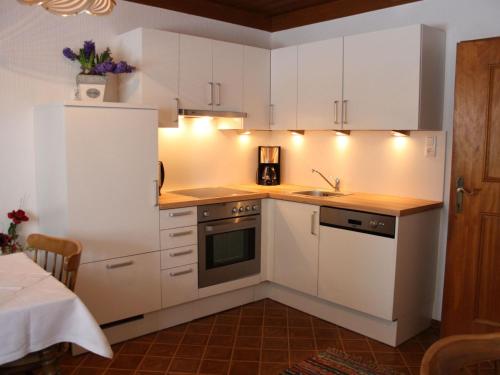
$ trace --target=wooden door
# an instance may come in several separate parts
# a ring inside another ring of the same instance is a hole
[[[320,130],[341,129],[341,116],[340,111],[342,99],[343,55],[343,38],[338,38],[301,45],[298,48],[298,94],[297,127],[301,129]]]
[[[500,38],[459,43],[457,53],[453,147],[450,211],[444,296],[442,333],[444,336],[461,333],[480,333],[500,331]],[[464,186],[471,194],[463,193],[462,212],[455,207],[460,199],[455,182],[463,176]]]
[[[243,105],[243,62],[244,54],[242,45],[232,43],[217,41],[213,41],[212,47],[213,53],[213,70],[214,92],[214,110],[229,111],[242,111]]]
[[[345,129],[362,130],[405,129],[418,129],[420,93],[421,49],[421,25],[414,25],[406,27],[344,37],[344,112],[343,116]]]
[[[212,63],[212,41],[209,39],[185,35],[180,35],[179,84],[180,106],[185,109],[204,109],[211,110],[214,100],[213,96]]]
[[[297,128],[297,53],[298,49],[297,46],[295,46],[271,50],[271,113],[270,126],[271,130],[292,130]]]
[[[244,125],[245,129],[260,129],[265,130],[269,129],[270,81],[271,60],[270,55],[270,50],[247,46],[244,46],[244,73],[243,96],[243,109],[247,114],[248,117],[244,119]]]
[[[319,235],[319,206],[277,200],[275,208],[274,267],[274,282],[305,293],[317,296],[318,269]]]

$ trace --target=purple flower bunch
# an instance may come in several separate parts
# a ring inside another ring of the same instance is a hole
[[[114,61],[109,48],[107,48],[100,54],[96,52],[94,41],[85,41],[83,47],[80,49],[78,54],[68,47],[63,49],[63,55],[71,61],[77,61],[81,64],[82,74],[104,75],[107,73],[112,73],[116,74],[133,72],[136,68],[123,61],[116,63]]]

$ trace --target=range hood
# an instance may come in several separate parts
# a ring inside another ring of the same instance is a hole
[[[226,118],[247,118],[247,112],[227,111],[205,110],[203,109],[178,109],[178,115],[188,117],[203,117]]]

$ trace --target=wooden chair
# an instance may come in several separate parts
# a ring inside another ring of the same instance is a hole
[[[27,239],[27,243],[30,248],[34,249],[34,253],[33,260],[46,270],[52,273],[52,275],[73,291],[75,286],[77,274],[80,262],[82,248],[80,243],[74,240],[49,236],[41,234],[30,234]],[[51,254],[53,258],[51,259]]]
[[[500,332],[489,334],[478,334],[456,335],[443,338],[432,345],[426,352],[422,360],[420,375],[451,375],[466,367],[488,361],[495,361],[495,374],[500,375]]]
[[[33,260],[42,267],[49,272],[71,290],[74,290],[79,266],[82,248],[78,241],[62,238],[48,236],[41,234],[30,234],[27,239],[28,246],[33,249]],[[42,374],[47,375],[59,374],[58,360],[68,351],[69,345],[64,343],[60,343],[40,351],[31,353],[20,359],[0,366],[0,374],[9,374],[32,373],[36,370],[41,369]]]

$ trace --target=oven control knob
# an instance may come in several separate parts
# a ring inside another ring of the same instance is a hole
[[[243,206],[239,207],[239,212],[243,212],[245,210]]]
[[[377,228],[378,224],[379,223],[375,220],[370,220],[369,224],[371,228]]]
[[[203,211],[203,215],[204,217],[208,217],[209,216],[209,212],[207,211]]]
[[[256,211],[260,208],[256,205],[253,205],[252,208],[252,210]]]
[[[232,213],[235,214],[238,212],[238,209],[235,207],[232,208]]]
[[[248,204],[245,209],[247,210],[245,211],[250,211],[251,209],[251,208]]]

